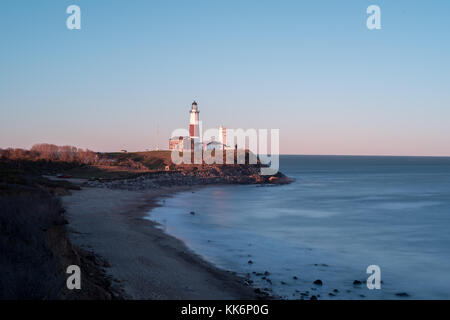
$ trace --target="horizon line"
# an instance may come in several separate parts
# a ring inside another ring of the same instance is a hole
[[[346,157],[400,157],[435,158],[450,158],[450,155],[406,155],[384,154],[331,154],[297,153],[279,153],[280,156],[323,156]],[[154,152],[157,151],[171,151],[168,149],[147,149],[149,150],[131,151],[127,151],[127,153]],[[113,151],[98,151],[92,150],[89,148],[76,147],[82,149],[88,149],[94,152],[101,153],[121,153],[121,150],[127,150],[125,149],[120,149]],[[0,147],[0,149],[6,150],[11,148],[12,149],[18,149],[29,150],[32,148],[10,147]]]

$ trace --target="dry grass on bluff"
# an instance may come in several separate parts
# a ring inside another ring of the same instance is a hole
[[[164,170],[165,166],[172,164],[171,157],[171,151],[148,151],[144,152],[118,153],[102,153],[100,157],[113,160],[113,164],[124,167],[136,165],[136,169],[151,170]]]
[[[105,180],[126,179],[133,178],[142,174],[169,170],[189,172],[195,170],[221,166],[222,165],[206,165],[205,163],[189,165],[184,164],[180,165],[172,164],[171,151],[153,151],[124,153],[120,152],[102,153],[98,153],[79,151],[73,154],[68,152],[62,153],[65,149],[62,147],[47,145],[51,150],[55,149],[60,151],[48,152],[45,148],[41,153],[39,148],[32,149],[35,151],[9,149],[5,150],[0,150],[0,164],[7,164],[8,172],[2,172],[9,176],[8,182],[12,183],[15,178],[21,179],[23,173],[37,175],[55,175],[59,174],[68,175],[74,178],[97,179]],[[249,156],[249,152],[245,151],[245,162],[248,163]],[[223,162],[227,163],[225,153]],[[14,171],[18,171],[22,174],[17,175]],[[193,154],[190,162],[194,162]],[[237,159],[236,149],[234,158]]]
[[[170,151],[149,151],[147,152],[143,152],[121,153],[117,152],[111,153],[99,153],[99,161],[95,164],[73,168],[64,172],[75,178],[97,179],[108,180],[133,178],[142,174],[151,172],[164,171],[166,167],[171,164],[171,155]]]

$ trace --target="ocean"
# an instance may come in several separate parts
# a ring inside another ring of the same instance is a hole
[[[296,180],[289,185],[271,186],[242,185],[212,186],[182,193],[160,200],[162,206],[149,211],[148,218],[159,223],[162,229],[185,242],[188,247],[208,261],[224,269],[232,271],[253,281],[253,285],[285,299],[307,299],[314,295],[320,299],[450,299],[450,158],[412,157],[307,156],[280,156],[280,171]],[[366,270],[369,265],[378,265],[381,271],[381,289],[369,289],[365,283],[369,275]],[[320,278],[322,285],[312,284]],[[355,285],[354,280],[359,280],[363,284]]]

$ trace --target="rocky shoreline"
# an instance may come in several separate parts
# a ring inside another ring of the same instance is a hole
[[[141,175],[135,178],[127,179],[116,179],[110,180],[92,179],[84,183],[83,186],[90,187],[133,190],[146,190],[163,187],[186,186],[216,185],[225,184],[270,184],[274,185],[291,183],[293,180],[280,172],[275,175],[269,176],[263,176],[259,174],[259,168],[250,166],[229,166],[225,167],[214,167],[196,170],[183,170],[163,172],[147,173]]]

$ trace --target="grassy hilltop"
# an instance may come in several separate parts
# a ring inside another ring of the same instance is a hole
[[[154,172],[169,171],[175,171],[190,172],[210,168],[233,167],[237,165],[208,165],[204,164],[182,165],[173,165],[171,158],[171,151],[166,150],[158,151],[134,152],[95,152],[70,146],[58,146],[47,144],[34,145],[30,150],[16,149],[10,149],[0,150],[1,175],[10,179],[20,179],[24,174],[41,175],[54,175],[59,174],[68,175],[75,178],[96,179],[124,179]],[[246,164],[249,158],[249,151],[245,151]],[[247,164],[246,166],[260,166]],[[224,153],[224,163],[226,162]]]

